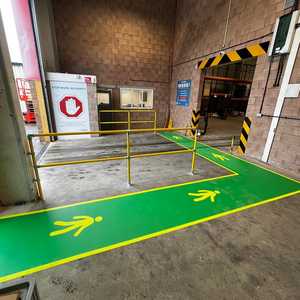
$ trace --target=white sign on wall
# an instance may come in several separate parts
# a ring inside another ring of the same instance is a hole
[[[50,82],[51,95],[57,133],[58,132],[90,131],[90,126],[88,102],[87,86],[87,82],[93,82],[94,76],[89,77],[81,75],[54,73],[48,73],[47,78]],[[76,135],[74,136],[60,136],[59,139],[87,138],[91,135]]]

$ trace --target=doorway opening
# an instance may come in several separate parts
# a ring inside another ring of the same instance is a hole
[[[111,112],[103,113],[101,113],[101,111],[106,110],[111,110],[113,109],[112,100],[112,89],[108,88],[98,87],[97,90],[97,101],[99,130],[111,130],[113,129],[112,124],[101,124],[100,121],[105,123],[108,122],[108,123],[113,121],[113,116]]]
[[[257,58],[254,57],[234,63],[204,69],[204,77],[200,110],[204,120],[200,126],[204,135],[208,138],[211,137],[215,138],[239,136],[247,108],[253,79],[256,65]]]

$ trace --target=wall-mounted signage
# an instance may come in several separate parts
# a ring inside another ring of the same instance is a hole
[[[91,76],[87,83],[87,76],[74,74],[54,73],[48,73],[47,78],[50,84],[53,109],[54,112],[55,122],[57,132],[87,131],[91,131],[90,126],[89,110],[87,88],[87,84],[94,83],[97,79],[93,76]],[[60,139],[88,138],[90,135],[79,135],[77,136],[62,136],[58,138]]]
[[[191,82],[193,81],[189,80],[179,80],[181,81],[177,81],[177,90],[176,101],[176,105],[188,107],[189,105],[190,98]]]
[[[16,78],[16,82],[19,99],[23,101],[32,100],[30,84],[29,85],[29,81],[28,81],[23,78]]]

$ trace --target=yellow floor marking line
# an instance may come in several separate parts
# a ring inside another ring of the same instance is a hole
[[[222,178],[222,177],[235,176],[239,175],[240,174],[233,170],[232,170],[229,168],[220,164],[217,162],[213,160],[212,160],[205,156],[200,154],[201,153],[197,153],[197,156],[201,157],[210,162],[226,170],[232,174],[216,177],[215,178],[215,179]],[[177,144],[186,149],[190,149],[188,147],[183,144],[179,142],[176,142]],[[185,136],[184,137],[186,138],[192,141],[193,141],[193,139],[189,137]],[[165,136],[164,137],[164,138],[170,141],[172,141],[171,139]],[[200,145],[204,145],[209,147],[211,147],[207,145],[202,143],[198,142]],[[219,151],[224,153],[225,154],[229,154],[223,151],[219,150]],[[210,148],[214,149],[213,147]]]
[[[195,183],[198,183],[215,180],[239,175],[240,174],[234,171],[229,168],[222,165],[217,162],[210,159],[198,153],[197,156],[201,157],[222,168],[226,170],[231,173],[231,174],[208,178],[182,183],[171,185],[164,186],[150,189],[136,192],[132,192],[106,197],[99,199],[86,200],[78,203],[69,204],[55,207],[47,208],[19,213],[0,216],[0,220],[3,219],[11,218],[19,216],[24,216],[39,213],[50,211],[57,210],[64,208],[73,207],[83,205],[87,203],[94,203],[102,201],[106,201],[116,199],[120,199],[130,195],[134,195],[151,192],[176,187],[187,185]],[[240,160],[245,161],[256,166],[296,182],[299,182],[286,176],[280,174],[256,164],[243,159],[237,156],[232,155],[221,150],[219,151],[232,156]],[[181,146],[186,149],[189,149],[184,144],[178,143]],[[214,149],[214,148],[208,145],[198,142],[201,144]],[[163,137],[166,139],[173,142],[172,140],[167,137]],[[183,136],[189,139],[193,141],[190,137]]]
[[[207,217],[188,222],[187,223],[146,234],[120,242],[115,243],[104,247],[100,247],[77,254],[52,262],[30,268],[26,270],[17,272],[13,274],[8,274],[5,276],[0,278],[0,281],[4,281],[15,278],[52,267],[59,265],[92,255],[100,253],[114,249],[120,247],[132,244],[136,242],[140,241],[154,237],[177,230],[189,227],[190,226],[214,219],[223,216],[232,214],[250,208],[291,196],[299,193],[299,190],[287,193],[258,202],[234,209],[233,209]],[[218,182],[218,188],[216,187],[214,182],[207,184],[211,186],[211,189],[200,189],[196,187],[189,187],[189,185],[198,182],[208,182],[213,180],[235,176],[240,175],[212,160],[207,159],[205,156],[199,155],[200,156],[223,168],[232,172],[233,174],[200,180],[195,181],[166,187],[155,188],[150,190],[138,192],[130,193],[123,195],[114,196],[103,199],[99,199],[91,201],[86,201],[82,203],[73,204],[64,206],[65,207],[71,207],[86,204],[96,203],[102,201],[116,199],[123,199],[125,196],[132,195],[144,194],[148,192],[159,190],[163,190],[168,188],[179,187],[186,187],[180,190],[186,189],[185,194],[193,197],[197,197],[202,199],[198,201],[208,200],[212,202],[218,201],[218,196],[221,189],[219,185],[226,184],[227,180]],[[86,230],[85,234],[80,235],[76,241],[76,243],[81,239],[86,241],[90,241],[93,239],[89,238],[90,231],[97,230],[101,229],[97,236],[102,236],[101,227],[97,226],[92,226],[91,230]],[[46,211],[55,210],[61,209],[62,207],[55,208],[43,210],[21,214],[16,215],[24,215],[35,214]],[[72,221],[58,221],[54,222],[54,225],[65,227],[62,222],[74,222]],[[93,205],[88,211],[83,213],[82,212],[78,213],[83,215],[95,212]],[[73,213],[70,217],[52,218],[55,220],[62,220],[72,218]],[[106,216],[101,207],[98,213],[94,214],[100,214]],[[73,226],[73,224],[68,223],[63,230]],[[50,230],[45,230],[47,238],[52,228],[49,226]],[[82,228],[79,226],[68,231],[76,230],[76,232]],[[198,207],[200,213],[202,210],[202,206],[195,205],[192,207]],[[161,202],[159,202],[158,208],[158,214],[161,210]],[[203,207],[209,205],[209,201],[205,203],[202,203]],[[152,201],[155,197],[150,198],[146,200]],[[7,216],[1,219],[6,219],[13,216]],[[93,222],[93,223],[98,221],[91,217]],[[45,220],[46,225],[49,224],[48,219]],[[123,203],[122,201],[119,205],[115,207],[120,207]],[[62,214],[59,212],[55,212],[54,216],[57,214]],[[132,206],[131,206],[128,211],[132,211]],[[223,189],[222,189],[221,199],[223,195]],[[75,241],[74,239],[69,239],[69,241]],[[109,218],[105,218],[109,223]],[[233,178],[235,181],[239,178]],[[176,191],[174,195],[178,195]],[[36,219],[41,217],[38,215]],[[84,228],[84,229],[92,225],[92,224]],[[269,172],[271,170],[265,169]],[[186,197],[185,201],[189,199]],[[224,199],[226,201],[226,195]],[[166,199],[163,196],[162,199]],[[140,201],[136,201],[137,204]],[[74,221],[78,221],[73,218]],[[133,200],[132,204],[135,203]],[[86,217],[84,216],[78,216],[81,217]],[[207,186],[202,186],[205,188]],[[224,190],[226,193],[226,188]],[[107,236],[110,237],[110,234]],[[238,157],[232,156],[236,158]]]
[[[20,213],[6,215],[0,216],[0,220],[23,216],[51,211],[58,210],[64,208],[74,207],[82,205],[100,202],[105,201],[114,200],[112,199],[120,200],[126,196],[142,194],[166,189],[179,187],[181,186],[190,185],[195,183],[199,183],[213,181],[213,180],[225,178],[238,175],[239,174],[224,167],[224,169],[226,169],[232,173],[234,174],[232,174],[224,175],[216,177],[201,179],[177,184],[164,186],[150,189],[141,191],[133,192],[126,193],[113,196],[104,197],[99,199],[87,200],[77,203],[70,204],[61,206],[36,210]],[[218,165],[217,163],[214,164]]]
[[[295,184],[287,183],[290,188],[283,188],[281,195],[275,197],[275,193],[268,189],[265,200],[260,201],[256,195],[262,196],[261,191],[264,191],[264,186],[258,182],[257,185],[252,185],[257,194],[249,194],[244,189],[244,185],[239,182],[239,174],[220,164],[233,164],[229,166],[235,169],[235,160],[228,158],[229,154],[218,150],[210,146],[215,151],[203,151],[203,155],[198,155],[232,173],[232,174],[164,187],[156,188],[150,190],[131,193],[68,205],[64,207],[73,207],[85,204],[93,204],[69,210],[61,210],[63,207],[59,207],[15,215],[16,216],[23,216],[41,213],[47,211],[56,211],[50,214],[39,215],[32,218],[16,218],[16,220],[4,220],[13,216],[5,216],[0,219],[4,221],[1,229],[8,237],[12,236],[17,246],[20,242],[17,237],[22,237],[26,245],[22,245],[22,250],[19,257],[15,256],[14,260],[6,259],[10,257],[12,252],[5,243],[5,239],[2,239],[2,259],[0,271],[0,281],[5,281],[72,261],[127,245],[217,218],[294,195],[299,193],[298,185],[295,189]],[[22,236],[22,232],[29,235],[36,231],[44,241],[35,243],[33,247],[26,237]],[[194,214],[185,214],[186,221],[182,223],[181,208],[189,209],[192,213],[195,209],[197,214],[204,216],[196,219],[189,218]],[[148,229],[156,224],[152,222],[153,215],[163,214],[160,218],[159,228]],[[240,205],[239,200],[244,201],[245,206],[233,208],[228,201],[235,193],[232,204]],[[45,261],[45,255],[48,250],[49,255],[55,257],[56,261]],[[175,214],[171,209],[171,219],[165,218],[170,212],[169,206],[174,204],[174,210],[179,209]],[[124,200],[117,203],[101,203],[111,199]],[[179,217],[179,223],[174,223],[169,227],[168,221]],[[48,238],[50,243],[54,242],[55,247],[48,247],[44,245]],[[98,215],[104,216],[106,229],[97,223],[104,219]],[[216,211],[216,215],[207,215],[205,209]],[[28,259],[39,261],[35,266],[29,264]],[[62,250],[66,252],[71,251],[69,256],[60,255]],[[153,191],[163,191],[151,196],[146,194]],[[10,235],[10,228],[19,231],[14,235]],[[142,206],[151,206],[151,211],[142,209]],[[133,223],[129,230],[125,230],[129,221]],[[140,235],[132,235],[133,227]],[[27,265],[28,269],[21,269],[23,262]],[[142,220],[137,212],[144,211]],[[228,159],[223,159],[213,156],[212,153]],[[222,206],[229,210],[221,212],[220,207]],[[19,226],[9,226],[15,222],[19,222]],[[233,177],[232,180],[219,180],[228,177]],[[133,195],[127,202],[124,197]],[[41,223],[41,218],[45,226],[35,226]],[[68,242],[70,247],[60,247]],[[80,252],[75,251],[75,247],[79,247],[80,242]],[[112,244],[103,243],[105,238]],[[55,230],[55,225],[64,228]],[[199,182],[200,186],[189,186]],[[253,163],[257,167],[271,171]],[[3,265],[7,267],[8,271],[4,271]],[[108,211],[114,217],[110,219]],[[116,218],[116,212],[122,217]],[[176,187],[183,187],[177,190],[172,189]],[[135,195],[144,194],[146,195],[135,197]],[[72,235],[78,238],[67,238]],[[193,201],[202,203],[195,205]],[[233,186],[228,190],[228,184]],[[239,159],[250,164],[247,160]],[[55,255],[60,254],[59,260]],[[120,239],[120,232],[124,240]],[[57,251],[53,256],[53,249]],[[122,218],[126,212],[127,217]],[[99,216],[95,219],[92,215]],[[28,230],[29,225],[33,230]],[[14,273],[9,273],[14,268]],[[12,250],[17,248],[10,246]],[[144,228],[140,227],[143,222]],[[5,256],[3,251],[8,252]],[[13,244],[9,238],[10,245]],[[26,254],[22,258],[22,253]],[[259,201],[255,203],[248,202]]]
[[[147,235],[122,242],[106,247],[101,248],[93,250],[77,255],[63,259],[50,263],[40,266],[29,269],[3,277],[0,282],[3,282],[15,279],[20,277],[29,275],[33,273],[45,270],[64,264],[68,263],[94,255],[113,250],[122,247],[127,246],[149,239],[180,230],[202,223],[206,222],[222,217],[230,215],[252,208],[279,200],[283,198],[291,197],[300,193],[300,191],[289,193],[260,202],[222,213],[203,219],[195,221],[181,225],[170,228]]]
[[[234,155],[228,152],[218,149],[218,151],[232,157],[244,162],[248,162],[247,163],[255,166],[264,170],[266,170],[272,173],[280,176],[287,179],[297,183],[300,183],[300,181],[296,179],[290,177],[286,175],[280,173],[271,169],[261,165],[257,163],[252,162],[241,157],[237,155]],[[207,158],[208,157],[203,156],[200,154],[197,155],[199,156],[227,170],[235,174],[235,175],[239,175],[238,173],[226,167],[221,165],[214,161]],[[215,150],[215,148],[214,147],[209,145],[202,142],[198,142],[199,144]],[[187,136],[182,136],[184,137],[192,141],[194,140],[192,138]],[[188,149],[186,146],[179,143],[177,144],[180,144],[183,148]],[[163,137],[166,139],[170,141],[173,141],[167,137]],[[181,135],[180,133],[177,134]]]

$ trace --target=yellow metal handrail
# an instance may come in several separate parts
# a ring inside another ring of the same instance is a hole
[[[192,153],[192,163],[191,170],[193,175],[195,167],[196,152],[197,138],[197,131],[194,136],[193,145],[192,149],[188,149],[171,151],[159,152],[136,154],[131,154],[130,135],[132,133],[152,132],[173,131],[177,131],[189,129],[193,128],[156,128],[154,129],[145,129],[117,130],[99,131],[77,132],[44,133],[40,134],[30,134],[27,136],[29,145],[31,158],[34,172],[37,189],[39,194],[39,198],[43,200],[44,198],[38,169],[43,168],[60,166],[69,165],[84,164],[89,163],[95,163],[103,161],[121,160],[126,159],[127,161],[127,176],[128,184],[131,185],[131,158],[138,158],[165,155],[175,154]],[[43,164],[38,164],[36,158],[32,140],[35,137],[58,136],[87,135],[91,134],[126,134],[126,143],[127,155],[107,157],[92,159],[72,161],[55,162]]]
[[[114,125],[121,124],[127,124],[127,128],[128,130],[132,128],[131,124],[136,124],[151,123],[153,124],[153,128],[154,130],[157,126],[157,113],[155,110],[147,109],[133,109],[129,110],[123,109],[119,109],[121,110],[100,110],[99,113],[126,113],[127,115],[127,121],[103,121],[99,120],[100,127],[101,129],[101,125],[116,124]],[[151,120],[132,120],[132,114],[137,112],[142,113],[153,113],[153,119]]]

